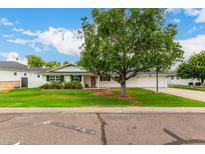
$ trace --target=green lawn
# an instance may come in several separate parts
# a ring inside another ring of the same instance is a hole
[[[185,89],[190,90],[203,91],[205,92],[205,86],[204,88],[198,87],[193,87],[182,85],[171,85],[168,87],[173,88]]]
[[[119,93],[119,90],[112,90],[113,95],[106,96],[94,95],[97,91],[85,90],[71,90],[63,91],[65,90],[47,91],[42,91],[39,89],[22,89],[14,90],[10,92],[6,93],[0,93],[0,107],[72,107],[101,106],[105,107],[116,106],[142,106],[147,107],[145,106],[162,107],[200,107],[205,106],[205,102],[196,101],[166,94],[160,93],[156,94],[156,93],[148,90],[137,88],[128,89],[128,94],[131,99],[122,99],[118,97]]]

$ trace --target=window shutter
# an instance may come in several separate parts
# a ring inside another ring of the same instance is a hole
[[[62,74],[61,79],[62,83],[64,80],[64,76]]]
[[[110,81],[110,77],[108,77],[108,81]]]
[[[49,81],[49,76],[48,75],[46,76],[48,83]]]
[[[102,76],[100,76],[100,81],[102,81]]]
[[[82,80],[82,74],[80,77],[80,83]]]

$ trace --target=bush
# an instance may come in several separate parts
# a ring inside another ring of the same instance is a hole
[[[79,82],[64,82],[64,89],[81,89],[82,87],[81,83]]]
[[[52,83],[47,83],[43,84],[40,88],[45,89],[62,89],[63,88],[63,84],[60,82],[50,82]]]
[[[48,83],[46,83],[41,86],[39,87],[42,89],[50,89],[50,84]]]
[[[79,82],[63,82],[65,83],[59,82],[53,82],[49,83],[46,83],[44,84],[39,88],[44,89],[81,89],[82,87],[81,83]]]

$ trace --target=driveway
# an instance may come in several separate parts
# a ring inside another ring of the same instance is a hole
[[[205,113],[123,113],[66,113],[56,113],[0,113],[0,144],[17,144],[15,145],[24,144],[50,144],[48,145],[57,144],[110,144],[114,144],[118,145],[121,144],[125,145],[134,144],[136,145],[141,144],[193,144],[205,144],[205,125],[204,121],[205,117]]]
[[[171,88],[159,88],[159,92],[165,93],[178,96],[188,98],[195,100],[201,101],[205,102],[205,92],[201,91],[187,90],[183,89]],[[147,88],[147,89],[155,91],[157,89],[153,88]]]

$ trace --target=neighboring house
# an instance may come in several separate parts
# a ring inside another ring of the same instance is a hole
[[[44,81],[42,78],[41,72],[42,73],[46,71],[46,70],[41,68],[29,67],[23,64],[17,63],[19,62],[9,61],[0,61],[0,89],[7,86],[18,87],[27,87],[29,88],[38,87],[44,83]]]
[[[192,82],[194,84],[201,81],[197,80],[198,79],[181,79],[179,76],[178,78],[175,72],[172,73],[170,73],[170,74],[167,79],[168,79],[167,82],[168,80],[168,85],[188,85],[189,82]]]
[[[31,88],[38,87],[45,83],[49,82],[68,81],[81,82],[84,87],[103,88],[107,88],[120,87],[120,84],[116,81],[107,76],[98,76],[89,72],[86,70],[74,64],[67,64],[63,66],[53,69],[46,71],[45,69],[39,68],[28,67],[28,66],[15,62],[7,61],[0,61],[0,88],[7,85],[11,85],[15,87],[26,87]],[[149,72],[140,73],[135,77],[131,78],[126,82],[126,86],[129,87],[156,87],[156,76],[155,72]],[[159,87],[167,87],[167,75],[169,74],[159,74]]]
[[[98,76],[89,72],[82,68],[74,64],[66,64],[66,65],[50,70],[42,74],[44,79],[45,77],[47,82],[60,81],[76,81],[81,82],[83,86],[88,87],[105,88],[120,87],[120,85],[118,82],[107,76]],[[126,86],[129,87],[156,87],[156,77],[155,72],[147,72],[145,73],[141,73],[137,76],[129,79],[128,81],[127,79]],[[159,87],[167,87],[167,81],[166,74],[159,74]]]

